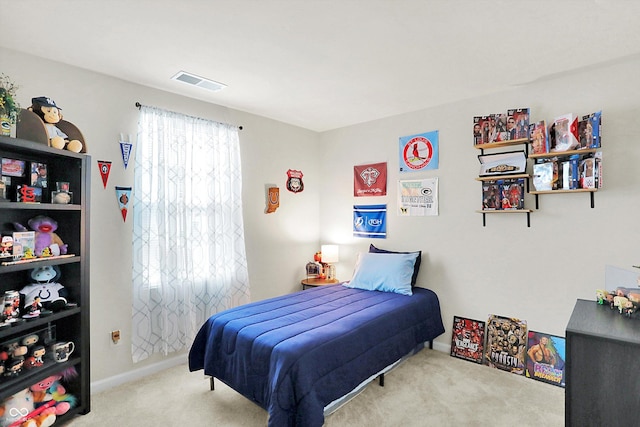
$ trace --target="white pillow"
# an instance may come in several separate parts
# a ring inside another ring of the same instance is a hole
[[[373,290],[387,292],[392,292],[404,295],[412,295],[411,281],[417,256],[416,252],[405,254],[373,253],[358,253],[354,275],[351,281],[344,284],[345,287],[369,290]]]

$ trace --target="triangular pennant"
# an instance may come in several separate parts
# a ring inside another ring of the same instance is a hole
[[[120,146],[123,160],[125,169],[127,168],[131,152],[132,146],[133,145],[129,142],[125,141],[120,141]]]
[[[102,161],[98,160],[98,165],[102,179],[103,185],[106,190],[108,178],[110,173],[111,163],[113,162],[107,161]]]
[[[124,221],[126,221],[126,218],[130,199],[131,187],[120,187],[116,186],[115,189],[118,202],[121,213]]]

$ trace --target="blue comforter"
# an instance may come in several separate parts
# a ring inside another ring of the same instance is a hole
[[[432,290],[415,287],[413,296],[346,288],[341,285],[319,287],[226,310],[210,317],[197,334],[189,354],[189,369],[193,371],[204,369],[204,373],[220,380],[267,410],[269,414],[269,426],[322,426],[324,419],[323,409],[327,404],[345,395],[366,379],[407,354],[419,344],[432,340],[444,332],[438,298]]]

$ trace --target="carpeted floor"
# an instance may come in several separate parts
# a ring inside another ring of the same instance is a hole
[[[540,426],[551,427],[564,425],[564,389],[520,376],[451,357],[445,353],[425,349],[385,375],[385,387],[380,387],[376,381],[370,384],[357,396],[326,419],[325,427],[354,427],[375,425],[381,427],[412,426]],[[217,380],[215,391],[209,391],[209,381],[201,372],[190,373],[184,364],[148,377],[92,396],[92,411],[87,415],[75,417],[67,426],[71,427],[134,426],[138,427],[192,425],[231,427],[267,426],[267,412]]]

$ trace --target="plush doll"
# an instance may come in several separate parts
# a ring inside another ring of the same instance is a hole
[[[36,257],[42,257],[44,252],[44,254],[59,255],[67,253],[67,245],[63,243],[62,239],[55,233],[58,227],[58,223],[51,218],[44,215],[38,215],[28,221],[28,225],[35,233],[35,248],[34,252]],[[29,231],[21,224],[16,222],[14,225],[17,231]]]
[[[62,120],[62,111],[51,98],[45,97],[32,98],[32,106],[28,109],[40,117],[43,121],[48,134],[51,146],[60,149],[66,149],[73,152],[79,153],[83,147],[82,142],[75,139],[70,141],[66,134],[55,125]]]
[[[75,406],[77,401],[76,397],[68,393],[60,381],[63,379],[67,381],[78,375],[74,367],[69,369],[48,377],[29,387],[29,389],[33,395],[34,408],[38,409],[40,407],[45,406],[53,408],[57,416],[64,414],[70,409]]]
[[[0,427],[7,427],[11,426],[22,427],[48,427],[54,424],[57,418],[56,413],[56,409],[50,405],[46,405],[36,409],[34,405],[34,395],[28,387],[5,399],[0,406]]]
[[[20,293],[24,295],[24,302],[25,306],[31,306],[38,297],[43,308],[53,311],[58,311],[64,309],[67,303],[68,292],[64,286],[57,282],[61,274],[58,266],[43,266],[32,270],[30,276],[35,282],[28,285],[21,289]]]

